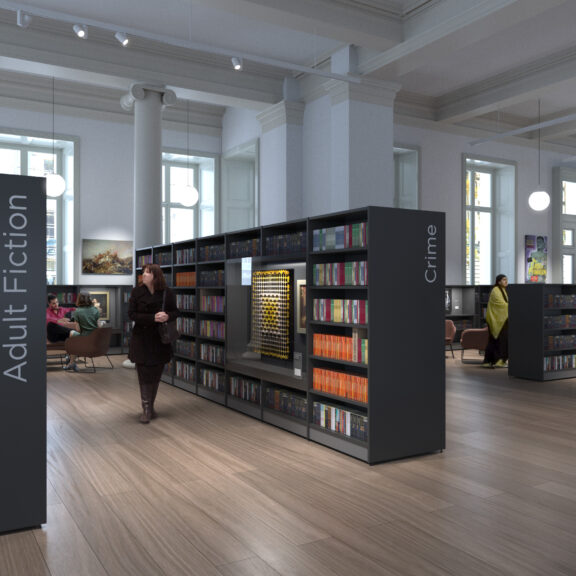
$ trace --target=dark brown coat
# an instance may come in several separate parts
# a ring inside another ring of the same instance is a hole
[[[164,291],[157,291],[152,295],[145,285],[140,285],[132,290],[129,302],[128,313],[129,318],[134,322],[129,349],[129,359],[136,364],[151,365],[165,364],[170,361],[172,354],[172,346],[161,342],[158,329],[159,323],[154,321],[155,314],[162,310]],[[179,315],[174,294],[170,288],[166,288],[166,298],[164,309],[172,320],[176,319]]]

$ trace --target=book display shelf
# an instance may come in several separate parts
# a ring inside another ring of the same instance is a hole
[[[371,464],[443,450],[445,444],[444,280],[444,215],[439,213],[372,207],[256,228],[137,251],[137,260],[170,252],[172,280],[182,314],[179,323],[181,337],[174,347],[172,384]],[[409,346],[416,336],[426,346]]]
[[[576,285],[535,284],[515,284],[508,287],[510,301],[509,308],[509,376],[541,381],[576,377]]]

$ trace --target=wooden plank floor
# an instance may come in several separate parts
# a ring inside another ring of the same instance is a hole
[[[116,368],[89,375],[48,371],[48,523],[40,529],[0,535],[0,575],[5,576],[261,576],[389,575],[394,576],[575,576],[576,567],[576,379],[542,383],[507,378],[507,370],[488,370],[447,357],[447,449],[443,453],[370,467],[365,464],[175,388],[161,385],[158,401],[159,418],[147,426],[139,424],[136,372],[121,367],[122,357],[114,357]]]

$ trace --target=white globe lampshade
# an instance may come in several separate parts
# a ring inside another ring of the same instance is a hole
[[[543,190],[538,190],[531,193],[528,200],[529,206],[535,211],[541,211],[545,210],[549,207],[550,203],[550,196],[548,192]]]
[[[66,188],[66,183],[64,179],[61,175],[52,173],[46,175],[46,192],[47,196],[54,198],[61,196],[65,192]]]
[[[199,198],[199,192],[195,187],[191,186],[186,186],[180,190],[179,195],[180,197],[179,202],[182,206],[187,207],[193,207],[198,202]]]

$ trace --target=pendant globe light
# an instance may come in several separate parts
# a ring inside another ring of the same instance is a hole
[[[56,164],[55,143],[55,80],[53,76],[52,81],[52,157],[53,155],[52,164],[52,172],[45,174],[46,180],[46,193],[48,197],[55,198],[62,196],[66,188],[66,183],[64,179],[61,175],[54,172]]]
[[[543,211],[547,209],[550,204],[550,195],[541,184],[541,129],[539,126],[538,131],[538,188],[530,194],[528,200],[529,206],[535,211]],[[540,125],[541,120],[540,99],[538,101],[538,125]]]
[[[180,193],[180,204],[185,207],[190,208],[197,204],[199,197],[199,192],[194,186],[190,184],[190,133],[189,110],[189,101],[187,101],[187,177],[187,183]]]

